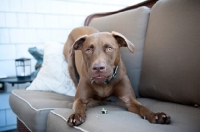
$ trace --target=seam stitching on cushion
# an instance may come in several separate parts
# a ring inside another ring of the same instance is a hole
[[[28,130],[32,132],[30,128],[17,116],[18,119],[25,125]]]
[[[59,114],[58,114],[53,111],[51,111],[53,114],[58,116],[67,122],[67,121],[64,117]]]
[[[19,98],[27,103],[30,107],[36,111],[37,111],[39,110],[35,108],[26,100],[15,93],[13,92],[16,90],[13,90],[12,93]]]
[[[67,121],[63,116],[59,114],[54,112],[55,111],[52,111],[50,112],[57,116],[61,118],[65,121],[67,122]],[[83,132],[88,132],[90,131],[84,130],[84,129],[80,127],[74,126],[74,128],[82,131]]]
[[[15,93],[14,92],[15,90],[12,91],[13,95],[15,95],[16,96],[25,102],[33,109],[36,111],[49,110],[56,109],[58,108],[47,108],[39,109],[35,108],[26,100]]]
[[[80,127],[74,126],[74,128],[82,131],[83,132],[90,132],[88,131],[87,131]]]

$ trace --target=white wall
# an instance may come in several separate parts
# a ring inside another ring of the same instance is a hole
[[[35,46],[42,49],[45,42],[55,41],[63,43],[65,42],[70,31],[74,28],[79,26],[83,26],[84,21],[87,16],[94,13],[101,12],[105,12],[118,10],[123,8],[127,6],[133,5],[143,0],[87,0],[0,0],[0,76],[4,75],[9,76],[15,76],[15,63],[14,59],[22,57],[28,57],[32,58],[32,71],[36,62],[28,52],[28,48]]]

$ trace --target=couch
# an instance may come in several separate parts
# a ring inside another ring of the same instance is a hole
[[[18,120],[18,131],[46,132],[74,132],[78,131],[101,132],[134,132],[145,132],[149,131],[164,132],[200,132],[200,111],[199,107],[200,103],[200,14],[200,0],[150,0],[115,12],[94,14],[86,18],[85,25],[94,27],[101,31],[116,31],[121,33],[128,38],[131,42],[135,44],[135,51],[132,55],[126,48],[121,48],[121,55],[127,69],[127,73],[130,79],[138,101],[150,109],[155,112],[165,112],[172,117],[170,125],[152,124],[142,118],[138,115],[127,111],[123,106],[119,106],[114,101],[105,105],[87,109],[87,115],[85,123],[76,127],[69,127],[66,123],[67,119],[73,112],[72,108],[73,97],[51,92],[24,90],[14,90],[10,96],[10,104],[13,111],[17,116]],[[102,107],[107,110],[107,114],[101,114]]]

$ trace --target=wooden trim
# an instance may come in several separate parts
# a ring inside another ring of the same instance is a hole
[[[107,16],[110,15],[115,14],[120,12],[124,12],[125,11],[134,9],[142,6],[146,6],[150,8],[159,0],[148,0],[146,1],[145,1],[141,3],[131,6],[129,6],[123,9],[117,11],[102,13],[97,13],[89,15],[85,20],[84,25],[87,26],[88,26],[92,19],[99,17]]]
[[[17,117],[17,131],[20,132],[30,132],[30,131]]]

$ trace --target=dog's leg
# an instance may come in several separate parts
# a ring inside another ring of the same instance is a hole
[[[70,126],[77,126],[81,124],[85,121],[86,115],[85,111],[87,106],[87,108],[98,106],[101,105],[105,104],[103,102],[94,100],[93,99],[87,100],[76,99],[74,102],[73,106],[74,114],[71,115],[68,119],[67,124]]]
[[[147,119],[148,121],[152,123],[165,124],[169,124],[170,122],[170,117],[166,114],[163,112],[159,113],[155,113],[153,112],[149,109],[145,107],[138,102],[136,101],[137,100],[130,97],[120,97],[120,98],[125,104],[128,110],[129,111],[140,115],[143,119]]]
[[[86,111],[85,113],[86,107],[87,102],[88,104],[87,100],[86,102],[80,99],[79,99],[75,100],[75,101],[73,105],[74,114],[71,115],[68,119],[67,124],[70,126],[77,126],[81,124],[85,121],[86,115]]]
[[[129,80],[128,77],[126,77],[115,87],[116,91],[115,93],[119,98],[125,105],[127,107],[128,111],[138,114],[143,118],[148,120],[148,121],[152,123],[165,124],[169,124],[170,122],[170,117],[166,114],[162,112],[160,113],[155,113],[153,112],[149,109],[145,107],[136,100],[135,95]]]
[[[90,97],[93,96],[92,92],[91,92],[89,87],[90,87],[85,81],[81,80],[80,80],[79,84],[78,84],[76,93],[74,102],[73,107],[74,113],[70,116],[69,117],[67,123],[70,126],[77,126],[81,124],[85,121],[86,115],[86,107],[87,105],[90,101]]]

